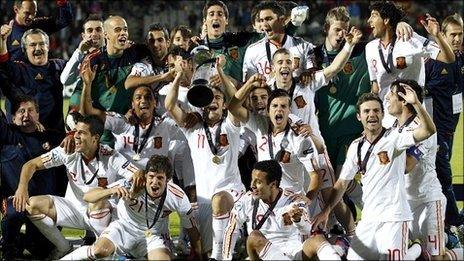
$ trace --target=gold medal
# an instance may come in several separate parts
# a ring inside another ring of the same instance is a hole
[[[212,162],[216,164],[220,164],[221,161],[219,156],[215,155],[214,155],[212,159]]]
[[[148,230],[145,230],[144,235],[145,233],[145,237],[147,237],[147,238],[153,235],[152,234],[152,233],[150,229],[146,229]]]
[[[329,91],[331,94],[335,94],[337,91],[337,89],[335,85],[333,84],[332,84],[329,89]]]
[[[134,161],[138,161],[142,158],[140,158],[140,154],[137,153],[133,155],[132,158]]]

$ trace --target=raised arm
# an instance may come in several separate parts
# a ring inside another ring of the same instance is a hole
[[[180,108],[178,104],[178,97],[180,81],[183,76],[184,78],[184,71],[182,68],[187,66],[187,62],[180,59],[177,59],[175,67],[176,75],[166,96],[165,101],[165,106],[166,110],[170,113],[173,118],[180,126],[184,126],[186,121],[187,113]]]
[[[350,32],[345,34],[345,44],[341,51],[337,54],[332,63],[327,67],[323,69],[324,76],[329,80],[334,77],[337,73],[341,71],[350,57],[354,47],[360,40],[362,36],[362,32],[354,27],[351,27]]]
[[[109,198],[110,197],[114,195],[118,196],[119,198],[123,198],[127,199],[130,197],[130,193],[127,188],[119,185],[111,188],[104,188],[98,187],[90,190],[86,193],[84,194],[83,199],[85,201],[89,203],[95,203],[103,199]]]
[[[142,75],[139,73],[135,72],[135,73],[128,76],[124,84],[126,89],[135,88],[141,86],[150,86],[156,83],[161,82],[169,82],[173,80],[174,78],[174,71],[169,71],[164,73],[156,75]]]
[[[455,56],[450,45],[449,44],[446,40],[443,34],[440,30],[440,26],[437,20],[429,14],[427,12],[426,17],[426,21],[422,20],[420,21],[421,23],[427,31],[427,32],[433,36],[437,44],[439,45],[440,51],[436,59],[439,61],[446,63],[451,63],[455,61]]]
[[[11,34],[13,23],[14,22],[12,19],[8,25],[5,24],[1,26],[0,31],[0,56],[6,55],[8,53],[7,44],[7,39],[10,34]]]
[[[39,156],[30,160],[24,164],[21,170],[20,178],[18,186],[13,199],[13,206],[18,212],[25,211],[29,199],[28,188],[29,182],[36,171],[41,170],[45,168],[41,156]]]
[[[259,74],[255,74],[247,80],[247,82],[237,91],[235,93],[232,97],[230,102],[228,106],[229,111],[233,114],[236,119],[244,123],[248,121],[249,114],[249,110],[243,106],[244,102],[254,88],[260,87],[264,88],[266,84],[264,76]]]
[[[97,65],[91,68],[89,55],[83,61],[80,74],[83,82],[83,86],[81,98],[80,103],[80,108],[79,110],[81,114],[86,115],[94,115],[101,119],[104,123],[106,120],[106,115],[104,111],[98,109],[93,107],[92,103],[91,90],[92,83],[95,77],[95,73]]]

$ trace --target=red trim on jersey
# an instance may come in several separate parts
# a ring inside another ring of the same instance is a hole
[[[178,189],[174,187],[170,184],[168,184],[168,190],[176,196],[182,199],[184,196],[185,195],[183,191],[181,191]]]
[[[235,212],[234,214],[233,212],[230,218],[229,225],[227,226],[227,230],[225,231],[225,235],[223,244],[224,246],[223,255],[224,257],[228,257],[231,251],[232,245],[233,234],[236,228],[237,224]]]
[[[9,60],[10,56],[9,57],[9,53],[5,53],[7,54],[0,55],[0,62],[3,63]]]
[[[89,217],[95,219],[101,219],[107,216],[111,211],[111,210],[107,208],[105,209],[93,211],[89,213]]]
[[[271,242],[267,242],[263,249],[262,250],[259,255],[260,257],[261,258],[265,256],[266,256],[267,252],[268,253],[271,246],[272,245]]]

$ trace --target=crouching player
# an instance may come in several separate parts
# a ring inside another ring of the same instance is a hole
[[[97,188],[85,194],[84,199],[89,202],[97,202],[114,195],[121,197],[117,207],[119,219],[111,223],[102,233],[96,242],[90,246],[83,246],[63,258],[63,260],[76,260],[99,259],[113,255],[117,250],[133,256],[138,259],[143,258],[150,260],[169,260],[171,256],[171,245],[168,222],[170,213],[177,212],[182,220],[190,239],[194,253],[197,257],[201,257],[201,245],[200,236],[188,198],[181,188],[172,183],[168,183],[172,176],[172,167],[168,158],[164,156],[153,155],[147,163],[145,173],[146,182],[144,188],[133,187],[133,191],[129,191],[130,187],[123,184],[128,182],[122,182],[118,185],[111,188]]]
[[[251,232],[248,237],[246,243],[247,250],[250,260],[300,260],[304,257],[311,257],[317,255],[320,260],[340,260],[340,257],[322,234],[314,235],[302,244],[301,235],[310,233],[311,227],[307,210],[303,202],[298,201],[299,197],[288,191],[280,188],[280,183],[282,176],[282,170],[280,164],[274,160],[268,160],[255,163],[252,173],[251,190],[234,205],[229,223],[226,229],[223,248],[223,259],[232,259],[232,254],[237,237],[237,229],[247,222],[247,229]]]

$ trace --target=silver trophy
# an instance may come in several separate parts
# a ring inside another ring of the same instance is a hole
[[[213,98],[213,93],[209,85],[209,81],[210,77],[216,73],[215,62],[216,61],[208,47],[201,45],[194,48],[191,52],[193,59],[194,72],[193,74],[191,86],[187,94],[187,98],[190,104],[197,107],[204,107],[208,105],[212,102]]]

